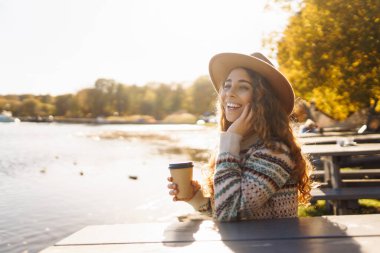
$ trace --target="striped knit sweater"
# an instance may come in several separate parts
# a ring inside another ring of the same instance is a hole
[[[254,136],[243,141],[241,136],[233,133],[221,132],[219,153],[217,157],[214,179],[214,205],[211,211],[211,200],[204,198],[200,192],[189,203],[193,205],[198,211],[205,212],[212,212],[215,219],[222,221],[244,220],[274,218],[296,217],[298,204],[297,199],[297,183],[291,176],[294,165],[288,152],[288,148],[283,144],[278,143],[284,151],[281,153],[270,150],[259,144],[258,140]]]

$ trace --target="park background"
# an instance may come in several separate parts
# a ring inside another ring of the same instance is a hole
[[[171,202],[166,190],[167,165],[170,161],[188,159],[196,161],[198,169],[203,166],[215,144],[217,130],[213,124],[193,124],[199,122],[214,121],[216,94],[207,75],[209,58],[216,53],[227,51],[245,53],[260,51],[267,55],[292,83],[298,99],[292,118],[296,126],[310,117],[311,107],[330,119],[330,126],[340,125],[356,113],[360,115],[350,127],[355,129],[374,120],[372,131],[379,131],[378,121],[380,89],[379,80],[380,52],[380,2],[376,0],[330,1],[313,0],[295,1],[288,0],[258,1],[108,1],[102,0],[88,1],[0,0],[0,70],[0,112],[11,119],[19,118],[21,123],[0,124],[0,252],[37,252],[88,224],[107,224],[131,222],[156,222],[167,221],[191,212],[187,206]],[[370,211],[379,212],[375,204]]]

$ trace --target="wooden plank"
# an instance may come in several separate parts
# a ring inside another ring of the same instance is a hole
[[[351,187],[355,188],[362,187],[380,187],[380,179],[345,179],[341,181],[343,186],[348,188]]]
[[[205,241],[228,240],[228,241],[239,240],[256,240],[308,238],[359,236],[369,236],[380,235],[380,215],[362,215],[359,217],[354,215],[352,216],[339,216],[339,219],[334,218],[332,223],[329,217],[312,217],[280,219],[261,220],[238,222],[221,223],[210,220],[171,223],[125,224],[109,225],[89,226],[64,239],[56,244],[56,246],[103,244],[138,243],[159,243]]]
[[[124,224],[111,225],[89,226],[72,235],[53,246],[41,251],[41,253],[92,253],[105,252],[109,253],[140,252],[203,252],[211,249],[216,252],[290,252],[294,253],[303,252],[365,252],[372,253],[375,247],[380,239],[380,213],[370,215],[356,215],[277,219],[222,223],[209,220],[203,220],[186,222],[164,223]]]
[[[369,134],[365,135],[354,135],[334,136],[321,136],[305,138],[298,138],[298,140],[301,144],[305,145],[316,144],[336,144],[336,143],[338,139],[347,138],[352,138],[354,142],[361,143],[379,143],[380,141],[380,134]]]
[[[197,252],[208,252],[229,253],[233,252],[242,253],[271,253],[275,252],[290,253],[321,252],[348,253],[379,253],[378,245],[380,237],[376,236],[377,237],[331,238],[305,239],[297,240],[290,239],[288,240],[270,240],[248,241],[219,241],[197,242],[188,243],[184,242],[173,243],[121,244],[92,245],[76,246],[61,246],[51,247],[41,252],[42,253],[118,253],[132,252],[136,253],[145,252],[165,253],[178,252],[192,253]]]
[[[380,155],[378,154],[374,154],[370,155],[352,156],[346,157],[341,161],[340,166],[343,167],[354,167],[371,168],[375,169],[380,168]]]
[[[380,177],[380,169],[361,169],[359,170],[340,170],[341,178],[344,179],[379,179]],[[322,170],[314,170],[311,175],[313,179],[323,179],[325,172]]]
[[[325,156],[342,156],[359,155],[363,155],[380,154],[380,144],[378,143],[367,143],[363,144],[358,144],[355,146],[351,146],[343,147],[333,144],[310,145],[303,145],[302,148],[302,152],[310,155]]]
[[[331,132],[315,133],[298,133],[297,132],[296,137],[301,138],[312,138],[319,137],[336,136],[341,136],[354,135],[358,133],[353,131],[348,131],[340,132],[335,131]]]
[[[365,198],[376,199],[380,199],[380,187],[342,187],[344,188],[340,188],[334,189],[330,188],[312,189],[311,193],[312,197],[312,201],[319,200],[343,200],[360,199]]]

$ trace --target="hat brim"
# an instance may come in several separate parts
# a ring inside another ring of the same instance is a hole
[[[294,104],[294,91],[289,81],[279,71],[269,64],[262,60],[256,57],[242,54],[232,53],[221,53],[212,57],[209,63],[209,75],[216,90],[219,94],[220,87],[224,82],[232,70],[239,67],[250,69],[264,77],[271,86],[276,96],[280,101],[287,114],[290,115],[293,110]]]

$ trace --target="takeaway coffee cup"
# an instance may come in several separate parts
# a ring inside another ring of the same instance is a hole
[[[177,163],[171,163],[169,164],[169,168],[173,182],[177,184],[178,190],[177,199],[180,200],[184,200],[189,199],[192,197],[193,193],[193,188],[191,183],[193,175],[193,163],[191,162],[181,162]]]

